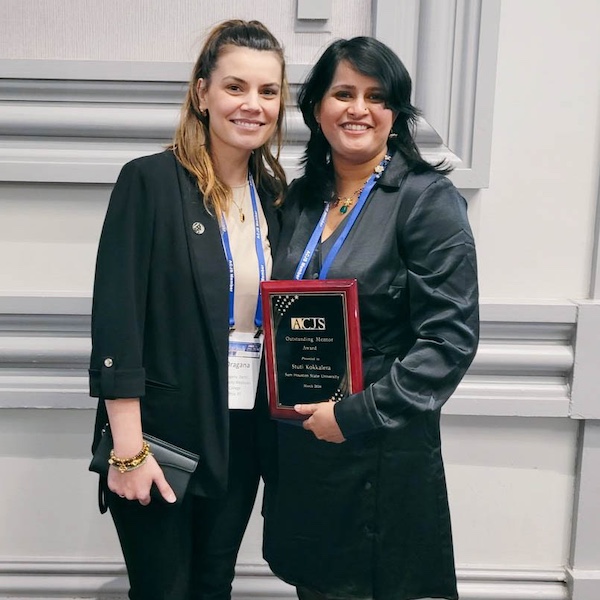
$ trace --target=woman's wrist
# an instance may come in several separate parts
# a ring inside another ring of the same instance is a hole
[[[109,465],[117,469],[121,473],[123,473],[135,470],[143,465],[151,454],[149,445],[144,439],[142,442],[142,448],[134,455],[124,458],[117,455],[114,448],[111,450],[108,461]]]
[[[117,457],[133,457],[139,452],[143,445],[141,418],[139,399],[135,398],[120,398],[122,399],[108,400],[105,401],[113,440],[113,448],[114,452]]]

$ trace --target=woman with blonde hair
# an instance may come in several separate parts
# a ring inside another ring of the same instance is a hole
[[[100,481],[102,505],[111,511],[125,558],[132,600],[229,600],[237,554],[253,505],[262,468],[261,447],[269,442],[270,425],[259,379],[261,330],[259,283],[271,275],[271,251],[277,243],[279,228],[276,205],[286,189],[285,175],[271,147],[281,147],[286,85],[283,51],[276,38],[258,21],[230,20],[211,30],[196,62],[173,144],[164,152],[134,160],[124,166],[113,190],[99,245],[93,299],[90,395],[99,398],[93,450],[108,422],[113,442],[109,475]],[[184,494],[176,497],[143,437],[144,433],[199,455],[199,463]],[[236,351],[242,345],[247,351],[241,359]]]

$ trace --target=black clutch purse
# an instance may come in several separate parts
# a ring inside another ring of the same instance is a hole
[[[199,462],[199,455],[193,453],[164,441],[148,434],[144,433],[143,437],[150,447],[150,451],[162,469],[166,479],[176,495],[176,503],[180,503],[183,499],[191,478]],[[106,478],[110,466],[108,462],[113,443],[111,432],[107,424],[103,429],[101,438],[88,469]],[[153,484],[151,491],[151,497],[163,500],[158,488]]]

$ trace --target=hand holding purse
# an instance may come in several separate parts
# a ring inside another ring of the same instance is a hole
[[[199,455],[193,453],[164,441],[148,434],[144,433],[142,438],[150,445],[150,451],[162,469],[166,479],[176,496],[176,505],[182,501],[192,476],[199,462]],[[112,435],[107,424],[102,431],[102,435],[88,469],[106,478],[110,467],[109,462],[110,453],[113,447]],[[158,488],[153,484],[151,490],[152,498],[164,500]]]

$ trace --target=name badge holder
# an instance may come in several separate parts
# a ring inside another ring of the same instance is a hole
[[[228,299],[229,321],[228,378],[228,405],[230,409],[252,409],[255,404],[263,346],[261,293],[259,288],[254,321],[256,328],[256,334],[235,331],[234,305],[235,301],[235,280],[234,265],[225,218],[221,214],[220,227],[222,243],[228,266],[229,276],[229,290]],[[258,207],[254,182],[250,172],[248,176],[254,223],[256,256],[258,260],[260,282],[266,281],[266,263],[262,243]]]

